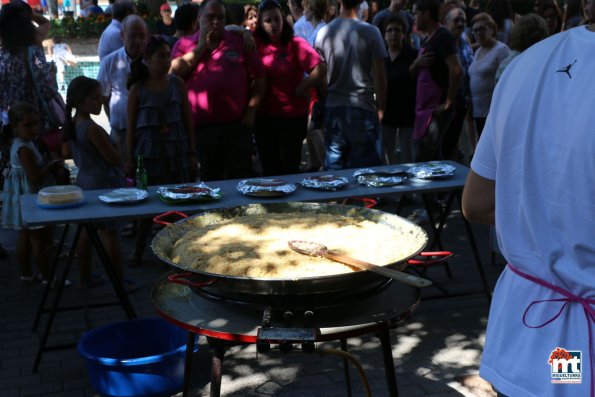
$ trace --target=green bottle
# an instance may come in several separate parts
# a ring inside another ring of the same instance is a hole
[[[147,173],[143,163],[143,158],[140,154],[137,158],[136,177],[136,187],[140,189],[147,190],[148,186],[147,179]]]

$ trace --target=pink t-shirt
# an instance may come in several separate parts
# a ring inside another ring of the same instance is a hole
[[[272,43],[264,43],[256,37],[258,51],[266,71],[267,83],[266,93],[261,108],[261,114],[279,117],[294,117],[307,114],[309,105],[308,99],[294,94],[295,89],[304,79],[304,73],[310,73],[322,60],[318,53],[303,38],[295,37],[286,45],[280,45]]]
[[[186,85],[193,118],[194,126],[213,124],[223,124],[238,121],[243,115],[249,99],[249,87],[252,79],[265,77],[264,70],[258,54],[245,52],[243,40],[240,35],[226,31],[218,47],[211,51],[207,51],[200,60],[195,69],[186,79]],[[180,38],[172,50],[172,59],[181,56],[192,50],[198,41],[200,32],[198,31],[193,35]]]

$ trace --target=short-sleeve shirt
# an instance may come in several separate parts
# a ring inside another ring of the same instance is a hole
[[[473,60],[469,68],[470,84],[471,94],[473,105],[473,117],[486,117],[488,113],[492,98],[492,96],[496,83],[496,73],[500,65],[509,54],[510,50],[508,46],[498,41],[497,40],[492,48],[486,49],[481,47],[476,50]]]
[[[375,60],[383,60],[387,55],[384,42],[378,28],[372,25],[357,19],[336,18],[321,29],[316,38],[315,47],[327,64],[328,93],[326,103],[327,107],[357,107],[376,112],[374,82],[372,76],[372,65]]]
[[[122,25],[121,22],[113,18],[111,22],[107,27],[102,34],[98,46],[98,55],[100,60],[111,53],[124,46],[123,40],[121,36]]]
[[[307,40],[314,30],[314,28],[312,24],[308,20],[307,21],[305,16],[301,16],[295,23],[293,27],[294,33],[294,35],[302,38]]]
[[[157,20],[159,21],[155,22],[154,29],[154,34],[166,36],[173,36],[176,32],[176,25],[174,21],[172,19],[172,23],[170,25],[166,25],[162,20]]]
[[[595,167],[592,100],[595,89],[594,69],[595,33],[581,26],[548,38],[527,49],[508,65],[495,90],[491,109],[470,167],[483,178],[495,181],[495,204],[496,230],[499,246],[506,260],[521,270],[586,299],[595,299],[595,241],[593,237],[595,230],[595,187],[593,171]],[[480,374],[506,396],[590,396],[590,330],[582,304],[576,303],[552,302],[537,303],[526,313],[527,307],[534,301],[565,298],[564,296],[505,270],[498,281],[491,306]],[[558,347],[573,351],[582,351],[582,384],[553,384],[552,367],[548,361],[551,353]],[[529,328],[522,323],[524,314],[529,325],[540,325],[560,312],[560,317],[540,328]]]
[[[201,125],[229,123],[240,120],[243,115],[249,99],[249,87],[252,80],[258,78],[263,78],[265,74],[258,52],[245,52],[243,38],[236,33],[225,31],[223,39],[214,50],[206,52],[199,61],[195,69],[186,80],[186,85],[195,127]],[[180,38],[172,50],[172,58],[179,57],[192,50],[199,40],[200,30],[193,35]]]
[[[431,76],[436,83],[446,92],[449,85],[449,70],[445,60],[448,56],[459,53],[458,52],[455,39],[449,30],[441,26],[432,36],[422,43],[421,48],[425,49],[426,53],[430,52],[434,54],[435,62],[429,66]]]
[[[100,61],[100,67],[97,79],[101,86],[102,96],[110,98],[109,104],[110,114],[110,126],[114,129],[127,129],[127,114],[128,90],[126,86],[128,74],[130,73],[130,65],[131,61],[123,47],[118,50],[108,55]]]
[[[257,46],[266,74],[267,80],[266,93],[261,108],[262,114],[280,117],[294,117],[307,114],[309,102],[307,98],[295,95],[295,88],[304,80],[304,73],[308,73],[322,61],[319,55],[303,38],[295,37],[287,44],[264,43],[257,38]]]

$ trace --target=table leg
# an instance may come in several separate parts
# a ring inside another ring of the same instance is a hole
[[[431,198],[434,196],[426,194],[422,194],[422,198],[424,202],[424,206],[428,215],[429,219],[429,225],[432,231],[432,238],[428,245],[430,247],[437,247],[440,249],[444,249],[441,240],[441,234],[445,225],[449,213],[450,213],[455,197],[455,192],[449,194],[445,208],[441,211],[438,220],[438,226],[436,226],[435,219],[432,214],[432,208],[433,202]]]
[[[135,312],[125,292],[122,281],[118,277],[99,237],[96,229],[93,224],[86,223],[81,225],[86,230],[92,245],[97,253],[109,279],[117,295],[119,301],[129,319],[137,318]]]
[[[196,336],[193,332],[189,332],[187,338],[185,357],[184,379],[183,390],[183,397],[189,397],[192,389],[191,374],[192,376],[192,363],[195,343],[196,341]]]
[[[43,334],[40,343],[33,366],[33,372],[36,372],[39,366],[42,355],[46,348],[48,338],[58,306],[64,287],[64,282],[66,281],[68,274],[74,255],[74,248],[78,242],[83,227],[80,224],[77,228],[72,245],[73,248],[69,254],[63,275],[59,281],[58,279],[58,285],[55,297],[51,308],[49,317]],[[50,279],[47,284],[46,293],[50,286],[52,279]],[[44,298],[46,295],[44,292]]]
[[[349,365],[349,361],[345,358],[343,358],[343,362],[344,370],[345,380],[347,391],[346,397],[350,397],[352,396],[351,385],[350,374]],[[343,338],[340,341],[341,346],[341,350],[346,352],[348,351],[347,346],[347,340]]]
[[[224,356],[227,349],[226,343],[211,338],[207,338],[212,354],[211,382],[210,389],[210,397],[220,397],[221,389],[222,368]]]
[[[65,242],[65,240],[69,230],[70,224],[65,224],[63,232],[61,236],[57,252],[52,265],[49,280],[53,280],[57,269],[60,255]],[[52,283],[48,282],[44,289],[43,295],[36,314],[32,328],[32,332],[36,331],[40,321],[41,315],[44,310],[45,304],[51,288],[51,284]],[[76,247],[73,245],[70,251],[74,251]]]
[[[393,358],[392,353],[392,346],[390,340],[390,329],[388,324],[381,331],[377,333],[377,337],[379,338],[381,343],[387,383],[388,388],[389,396],[394,397],[398,397],[398,392],[397,383]]]

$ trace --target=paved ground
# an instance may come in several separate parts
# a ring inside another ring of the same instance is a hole
[[[423,292],[425,298],[412,316],[391,332],[400,395],[406,397],[487,396],[492,394],[481,390],[482,383],[474,391],[469,388],[478,382],[472,375],[477,374],[489,306],[484,295],[476,294],[460,298],[445,298],[433,287]],[[41,332],[31,333],[32,322],[42,293],[41,285],[22,287],[18,280],[18,270],[14,258],[15,233],[1,230],[0,241],[11,253],[10,258],[1,262],[0,285],[0,347],[0,397],[47,396],[96,396],[88,382],[84,363],[75,349],[70,349],[45,353],[38,373],[31,371]],[[338,357],[294,352],[286,355],[277,351],[264,355],[257,355],[253,346],[233,348],[226,356],[222,390],[224,396],[325,396],[346,396],[341,361]],[[447,278],[442,268],[430,269],[429,275],[455,293],[480,290],[480,285],[458,209],[451,214],[443,236],[445,246],[457,253],[451,263],[453,279]],[[83,311],[62,312],[57,315],[50,338],[50,344],[75,341],[88,329],[126,318],[119,306]],[[387,391],[378,339],[370,337],[349,339],[350,350],[362,364],[369,379],[374,396],[386,396]],[[142,284],[142,288],[129,296],[138,316],[155,316],[150,297],[151,285],[168,269],[147,251],[144,266],[126,270],[127,275]],[[196,396],[208,395],[210,354],[202,339],[194,364],[194,387]],[[80,290],[75,286],[66,290],[62,299],[63,304],[111,300],[114,295],[108,284],[89,290]],[[473,226],[485,268],[493,285],[501,267],[489,264],[489,233],[485,226]],[[356,396],[364,395],[361,383],[352,370],[352,381]],[[131,240],[122,238],[126,253],[130,250]],[[337,343],[324,343],[317,348],[339,347]],[[75,267],[69,275],[76,285],[77,272]],[[389,202],[382,207],[388,211],[395,207]],[[42,328],[48,315],[42,318]],[[462,386],[462,380],[466,380],[467,387]],[[413,208],[407,206],[405,214]]]

